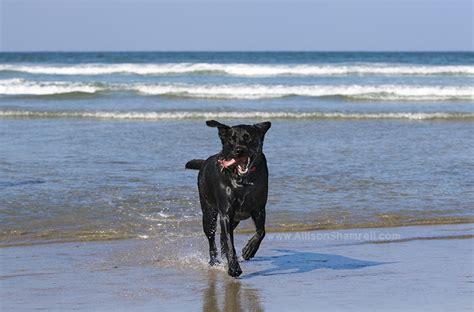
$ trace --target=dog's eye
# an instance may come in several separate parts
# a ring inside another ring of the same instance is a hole
[[[246,142],[251,142],[252,138],[247,134],[246,133],[243,137],[243,140]]]

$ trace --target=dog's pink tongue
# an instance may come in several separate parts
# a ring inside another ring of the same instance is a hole
[[[223,168],[227,168],[227,167],[231,166],[237,162],[235,159],[225,160],[225,159],[223,160],[219,160],[220,165],[221,164]]]

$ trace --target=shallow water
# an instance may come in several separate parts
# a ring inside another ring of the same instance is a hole
[[[0,236],[1,244],[37,243],[54,241],[160,237],[171,240],[180,235],[201,235],[201,219],[196,186],[197,171],[184,171],[186,161],[193,158],[205,158],[219,151],[219,142],[215,129],[207,128],[204,121],[211,117],[230,124],[251,123],[269,119],[274,123],[266,138],[265,148],[270,170],[270,188],[267,225],[270,231],[469,222],[473,222],[474,182],[473,136],[474,122],[472,53],[369,54],[227,53],[158,53],[40,54],[0,54]],[[252,227],[249,221],[241,229],[249,231]]]

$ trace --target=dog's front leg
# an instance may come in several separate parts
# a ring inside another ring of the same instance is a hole
[[[265,235],[265,210],[263,209],[252,214],[252,218],[255,224],[256,228],[256,233],[248,242],[242,251],[242,256],[246,261],[254,257]]]
[[[217,211],[210,209],[203,209],[203,227],[206,237],[208,238],[210,259],[209,264],[212,266],[220,262],[217,258],[218,254],[217,255],[217,250],[215,242],[215,234],[217,226]]]
[[[226,240],[226,236],[224,231],[221,231],[220,239],[221,245],[221,253],[222,257],[226,257],[227,259],[227,252],[228,248]],[[232,229],[235,230],[236,226],[237,227],[239,223],[239,221],[234,221],[232,225]]]
[[[242,271],[239,264],[234,246],[233,231],[232,220],[233,222],[233,211],[229,206],[229,209],[226,209],[220,213],[221,235],[221,242],[222,246],[226,249],[226,254],[228,262],[228,274],[233,277],[237,277],[241,275]]]

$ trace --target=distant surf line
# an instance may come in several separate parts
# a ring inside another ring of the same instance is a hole
[[[61,81],[35,81],[15,78],[0,80],[0,95],[11,96],[30,95],[28,96],[61,95],[74,93],[94,95],[103,92],[132,92],[144,96],[163,96],[202,99],[237,99],[247,100],[280,98],[296,96],[309,97],[344,97],[348,99],[376,101],[440,101],[452,100],[456,101],[463,100],[474,101],[474,86],[399,85],[395,84],[365,85],[293,85],[271,84],[200,84],[166,83],[157,84],[143,83],[128,83],[71,82]]]
[[[231,111],[227,112],[197,111],[175,111],[153,112],[124,112],[102,111],[39,111],[17,110],[0,110],[0,118],[32,118],[47,119],[64,118],[110,120],[138,120],[149,121],[172,120],[211,119],[213,118],[228,119],[283,119],[292,120],[315,119],[352,120],[417,120],[421,121],[426,120],[457,120],[474,121],[474,113],[453,113],[440,112],[422,113],[424,112],[370,113],[334,112],[269,112],[262,111],[246,112],[241,112]]]
[[[295,76],[324,76],[357,75],[395,75],[408,76],[413,75],[417,76],[446,75],[474,75],[474,66],[468,65],[433,65],[411,64],[375,63],[340,64],[260,64],[238,63],[111,63],[89,63],[76,65],[64,64],[41,65],[35,64],[0,64],[0,72],[15,72],[45,75],[89,75],[87,76],[118,74],[147,75],[178,75],[182,74],[211,75],[224,75],[248,77]]]

